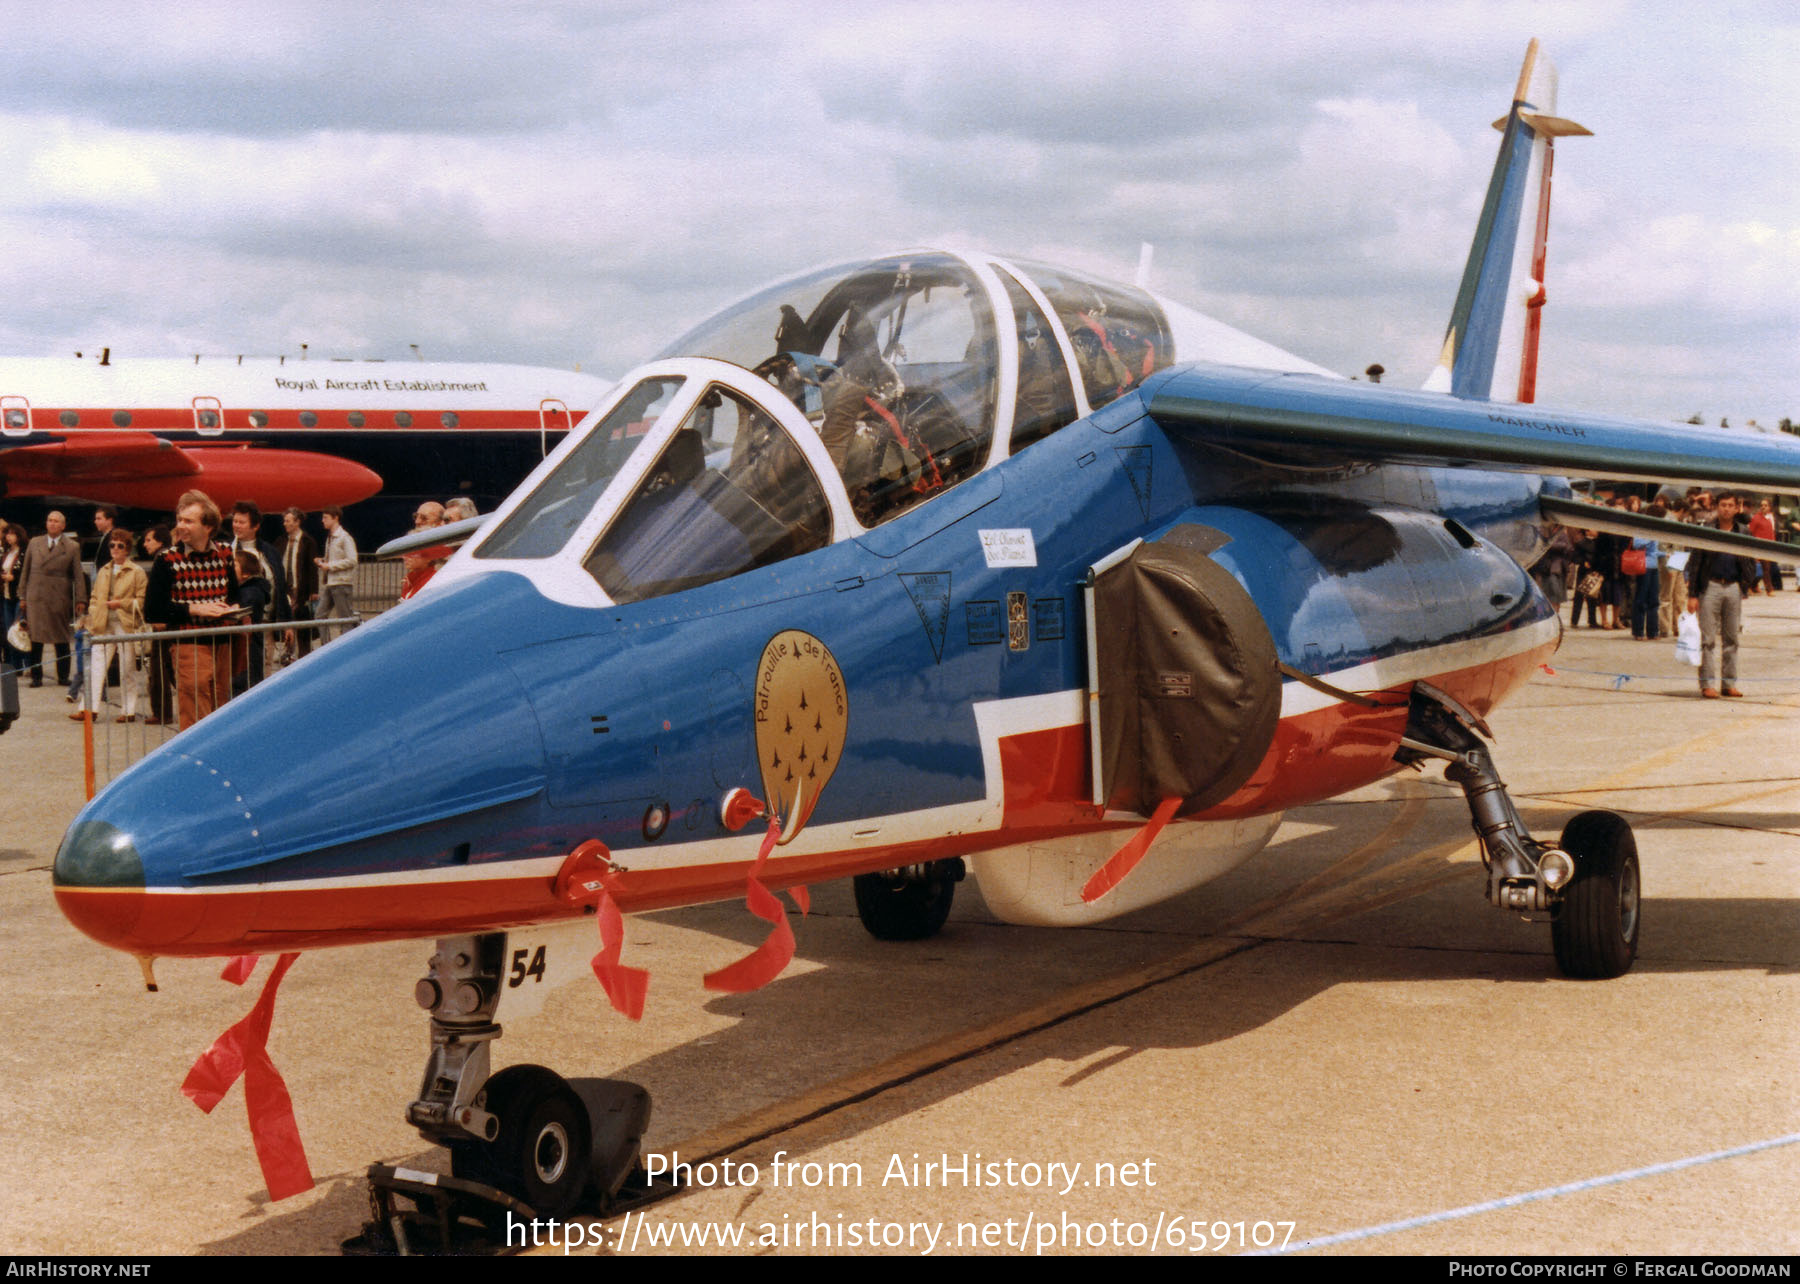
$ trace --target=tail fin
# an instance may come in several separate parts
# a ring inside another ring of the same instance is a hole
[[[1534,400],[1540,315],[1545,298],[1544,279],[1554,138],[1590,134],[1591,130],[1555,115],[1556,70],[1547,58],[1540,57],[1536,38],[1529,45],[1510,112],[1494,126],[1504,134],[1438,363],[1423,387],[1471,399]]]

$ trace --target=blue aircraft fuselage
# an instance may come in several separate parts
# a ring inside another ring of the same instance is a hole
[[[725,829],[720,800],[735,787],[760,794],[758,670],[772,639],[795,632],[820,643],[839,671],[845,717],[842,741],[801,833],[776,851],[766,879],[778,886],[1136,824],[1093,803],[1083,696],[1088,681],[1083,590],[1093,565],[1127,543],[1195,524],[1226,537],[1213,556],[1253,598],[1284,665],[1368,692],[1427,678],[1483,713],[1556,647],[1555,613],[1508,550],[1534,549],[1538,477],[1392,466],[1295,469],[1166,431],[1144,410],[1166,376],[1158,376],[1108,406],[859,537],[667,596],[596,608],[560,603],[514,569],[465,576],[358,629],[224,707],[120,776],[75,822],[56,862],[57,895],[70,918],[96,938],[139,954],[229,954],[489,929],[569,914],[550,889],[564,855],[595,837],[611,851],[626,911],[738,894],[760,835]],[[1290,680],[1276,737],[1247,783],[1196,822],[1270,813],[1362,786],[1393,770],[1405,701],[1375,709],[1324,701]],[[993,555],[994,532],[1028,535],[1030,558]]]

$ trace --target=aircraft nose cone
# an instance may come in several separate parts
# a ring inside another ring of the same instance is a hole
[[[467,859],[502,807],[531,808],[544,791],[545,756],[536,716],[516,673],[498,658],[488,622],[499,619],[518,636],[566,633],[571,622],[519,576],[471,579],[366,623],[227,703],[121,774],[77,817],[56,864],[57,894],[68,917],[101,942],[140,955],[236,954],[282,941],[312,945],[435,933],[411,930],[430,914],[462,922],[489,912],[475,881],[442,880],[455,885],[436,902],[402,890]]]
[[[142,913],[145,880],[143,861],[130,835],[105,821],[78,821],[65,836],[53,864],[53,884],[59,905],[72,924],[89,937],[111,945],[130,938]]]
[[[106,821],[88,820],[76,823],[65,836],[53,862],[54,885],[86,888],[144,887],[144,866],[140,855],[129,834]]]
[[[66,834],[53,865],[53,886],[62,911],[79,929],[100,942],[135,953],[183,952],[203,913],[216,909],[209,898],[172,893],[216,864],[259,859],[258,832],[250,809],[228,772],[188,753],[167,752],[139,764],[86,806]]]

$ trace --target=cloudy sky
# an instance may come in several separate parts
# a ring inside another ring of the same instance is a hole
[[[1380,360],[1394,381],[1418,384],[1435,356],[1519,64],[1533,34],[1562,70],[1561,110],[1597,133],[1559,146],[1540,401],[1658,417],[1800,418],[1800,129],[1794,104],[1800,13],[1791,3],[1583,3],[1115,2],[421,4],[48,4],[0,0],[7,72],[0,80],[1,354],[53,356],[106,344],[122,355],[311,352],[320,355],[508,360],[618,374],[716,307],[772,278],[861,253],[950,240],[1132,277],[1142,240],[1155,244],[1155,287],[1346,374]]]

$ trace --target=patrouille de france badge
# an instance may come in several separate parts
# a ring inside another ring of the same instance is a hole
[[[767,643],[758,665],[755,689],[755,735],[765,799],[780,820],[782,845],[800,834],[836,767],[845,742],[848,718],[847,695],[839,665],[823,642],[806,632],[790,629],[775,636]]]

